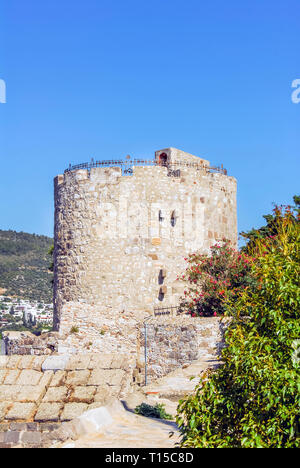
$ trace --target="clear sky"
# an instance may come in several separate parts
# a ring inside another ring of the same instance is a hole
[[[53,178],[70,164],[88,161],[92,157],[99,159],[121,158],[127,155],[151,158],[157,149],[173,146],[210,160],[212,164],[223,164],[238,181],[238,213],[239,231],[261,226],[263,214],[270,212],[273,202],[290,203],[293,195],[299,193],[300,105],[291,102],[292,81],[300,77],[300,0],[71,0],[0,0],[0,79],[5,80],[7,88],[7,104],[0,104],[0,149],[1,169],[0,192],[0,229],[11,229],[49,235],[53,234]]]

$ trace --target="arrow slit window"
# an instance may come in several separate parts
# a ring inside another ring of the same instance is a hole
[[[173,228],[176,224],[176,219],[177,219],[176,215],[176,211],[174,209],[171,214],[171,220],[170,218],[171,225]]]

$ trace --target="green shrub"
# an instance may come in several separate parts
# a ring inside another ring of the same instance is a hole
[[[254,279],[251,273],[251,268],[252,258],[245,253],[241,254],[233,248],[228,240],[224,239],[222,241],[212,246],[210,255],[197,253],[189,255],[186,259],[189,265],[185,273],[177,280],[182,280],[187,283],[181,305],[182,309],[186,310],[193,316],[215,316],[224,315],[226,308],[226,302],[229,297],[234,299],[239,295],[240,291],[253,284]]]
[[[70,330],[71,335],[72,334],[76,334],[79,333],[79,327],[75,326],[72,326]]]
[[[136,414],[142,415],[148,417],[156,418],[161,419],[171,420],[173,419],[172,415],[166,413],[165,409],[165,405],[161,404],[157,404],[154,406],[144,403],[140,404],[142,405],[137,406],[134,410]]]
[[[300,398],[299,359],[295,358],[295,345],[300,335],[300,291],[299,284],[300,270],[299,253],[300,237],[299,220],[296,224],[288,209],[277,214],[276,236],[255,240],[252,253],[256,255],[256,260],[252,267],[252,274],[257,278],[257,287],[244,289],[237,299],[228,303],[228,312],[233,319],[225,334],[226,346],[222,353],[223,365],[215,370],[210,370],[203,374],[194,394],[180,402],[176,419],[182,434],[182,447],[198,447],[291,448],[300,447],[299,428],[299,412]]]
[[[241,250],[249,253],[253,248],[255,249],[256,242],[258,239],[262,240],[266,238],[270,238],[272,236],[276,236],[278,232],[277,231],[278,224],[280,221],[279,219],[282,215],[282,209],[274,208],[273,213],[262,216],[267,223],[258,229],[252,229],[247,232],[241,232],[240,235],[247,240],[246,246],[243,246]],[[294,206],[290,205],[286,207],[290,213],[290,222],[296,223],[299,221],[300,207],[300,196],[293,196]]]

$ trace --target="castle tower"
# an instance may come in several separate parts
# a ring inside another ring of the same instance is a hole
[[[155,307],[177,305],[182,294],[183,285],[175,278],[186,269],[185,256],[195,251],[208,252],[211,245],[225,237],[237,244],[236,195],[236,179],[228,176],[224,169],[210,167],[208,161],[173,148],[168,148],[156,152],[154,161],[137,160],[93,162],[72,167],[55,178],[55,238],[54,261],[54,318],[55,328],[65,334],[74,326],[78,327],[83,335],[92,336],[100,342],[103,335],[108,332],[111,338],[119,336],[122,322],[127,330],[152,312]]]

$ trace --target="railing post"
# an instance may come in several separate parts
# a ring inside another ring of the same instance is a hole
[[[147,350],[147,322],[151,317],[152,319],[152,315],[146,318],[144,322],[144,347],[145,365],[145,386],[147,386]]]

